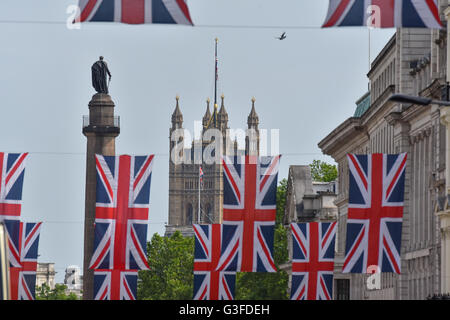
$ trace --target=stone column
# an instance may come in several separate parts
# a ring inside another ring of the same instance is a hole
[[[446,182],[445,192],[446,200],[442,211],[437,212],[440,221],[441,237],[441,292],[444,293],[450,292],[450,202],[448,204],[450,192],[450,107],[441,107],[441,123],[446,126],[446,147],[445,184]]]
[[[115,138],[120,134],[119,122],[119,118],[114,116],[114,103],[108,94],[98,93],[94,95],[89,103],[89,117],[84,116],[83,123],[83,133],[87,138],[86,171],[85,206],[84,254],[83,277],[83,300],[93,300],[93,279],[94,275],[93,270],[88,269],[93,252],[94,240],[94,230],[96,199],[96,173],[95,154],[99,154],[109,156],[115,156]]]
[[[441,234],[441,292],[444,293],[450,292],[450,216],[449,198],[450,190],[450,107],[446,106],[440,108],[440,118],[441,122],[446,128],[446,136],[445,175],[445,203],[441,211],[437,212],[437,216],[439,217]],[[450,50],[449,45],[450,41],[450,30],[447,29],[447,81],[450,81]],[[450,5],[444,12],[448,24],[449,23],[450,17]]]
[[[411,178],[413,174],[411,166],[411,158],[410,129],[410,124],[402,119],[402,113],[399,111],[393,111],[384,118],[393,128],[394,152],[397,153],[401,153],[405,152],[408,153],[408,160],[406,164],[405,175],[404,205],[403,214],[401,249],[402,253],[401,258],[401,272],[398,277],[399,285],[394,287],[394,299],[399,300],[403,299],[408,296],[408,278],[407,263],[405,259],[405,250],[410,242],[410,213],[410,206]]]

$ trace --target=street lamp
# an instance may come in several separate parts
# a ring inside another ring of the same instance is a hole
[[[450,292],[450,204],[448,195],[450,195],[450,101],[433,100],[429,98],[399,94],[393,94],[388,100],[401,103],[409,103],[423,106],[432,104],[440,106],[440,119],[442,124],[446,126],[446,146],[445,179],[446,186],[445,193],[446,200],[444,206],[437,211],[436,214],[439,218],[440,222],[441,238],[441,292]],[[447,100],[449,96],[450,87],[447,82]]]

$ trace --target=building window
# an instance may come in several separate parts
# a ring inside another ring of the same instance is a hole
[[[211,203],[210,205],[209,203],[205,205],[202,211],[202,221],[205,223],[213,223],[212,208]]]
[[[337,279],[335,280],[336,288],[336,300],[350,300],[350,280],[348,279]]]
[[[193,208],[191,204],[189,204],[187,205],[186,220],[186,225],[191,225],[193,221]]]

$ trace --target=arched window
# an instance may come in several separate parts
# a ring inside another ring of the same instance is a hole
[[[202,210],[202,222],[205,223],[213,223],[213,218],[214,220],[213,213],[213,212],[211,204],[207,203]]]
[[[189,203],[186,208],[186,212],[185,223],[187,225],[191,225],[193,221],[193,209],[192,204]]]

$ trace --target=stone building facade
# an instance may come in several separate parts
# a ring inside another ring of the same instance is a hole
[[[387,99],[394,93],[424,96],[439,100],[444,98],[446,70],[446,42],[445,33],[439,30],[401,28],[396,32],[373,62],[369,71],[370,91],[362,96],[357,102],[355,114],[342,123],[320,142],[319,146],[324,153],[333,157],[339,167],[338,192],[335,203],[338,208],[338,225],[335,267],[334,299],[424,299],[428,296],[440,292],[440,236],[439,221],[435,211],[438,197],[443,194],[445,185],[445,128],[440,122],[440,111],[436,105],[420,106],[395,103]],[[375,153],[401,153],[408,152],[408,158],[406,170],[401,253],[401,274],[387,273],[381,274],[381,287],[373,290],[367,286],[368,275],[342,274],[342,269],[345,253],[346,224],[348,204],[348,167],[346,155],[350,153],[364,154]],[[447,6],[447,1],[441,1],[441,10]]]
[[[223,208],[223,175],[221,161],[221,155],[240,155],[249,154],[254,155],[259,154],[259,118],[255,109],[255,101],[253,97],[251,110],[247,120],[247,130],[243,133],[245,137],[245,150],[238,150],[237,140],[230,132],[228,124],[228,114],[225,108],[223,95],[222,94],[220,110],[216,103],[211,113],[209,98],[207,102],[206,111],[202,119],[202,126],[201,139],[192,141],[191,148],[184,148],[184,138],[183,117],[179,104],[179,98],[176,99],[176,106],[172,116],[172,125],[169,131],[170,136],[169,179],[169,221],[164,235],[169,236],[178,230],[184,235],[193,235],[192,223],[221,223]],[[199,210],[199,169],[201,165],[203,173],[203,181],[200,193],[200,214]],[[209,155],[209,160],[204,156]]]
[[[55,277],[56,273],[55,270],[54,263],[39,263],[37,264],[36,275],[36,287],[40,287],[44,284],[49,285],[50,289],[54,289],[55,287]]]
[[[337,208],[333,201],[336,199],[336,182],[325,182],[313,181],[311,175],[311,170],[309,165],[291,165],[289,168],[286,197],[286,203],[284,221],[284,225],[288,226],[292,222],[296,222],[331,221],[335,221],[337,217]]]
[[[68,294],[73,293],[79,298],[81,298],[83,289],[83,277],[81,274],[81,268],[75,265],[71,265],[66,268],[65,272],[64,283],[67,287],[66,292]]]
[[[283,223],[287,231],[288,245],[288,249],[290,260],[286,263],[279,266],[279,268],[287,272],[289,276],[288,291],[291,292],[292,270],[293,242],[290,224],[295,223],[322,222],[332,222],[337,220],[338,210],[334,202],[336,198],[336,189],[337,181],[325,182],[313,181],[311,175],[311,169],[309,165],[291,165],[289,168],[286,195],[286,201],[284,219]]]

